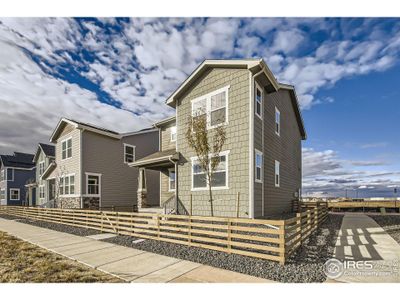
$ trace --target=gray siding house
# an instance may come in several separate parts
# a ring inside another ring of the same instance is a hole
[[[188,124],[188,116],[195,116],[199,108],[206,110],[209,131],[216,126],[225,126],[227,139],[220,156],[221,160],[217,175],[218,179],[213,187],[214,207],[214,216],[236,217],[259,218],[291,211],[293,200],[299,197],[302,177],[301,141],[307,138],[294,87],[278,82],[262,59],[251,59],[247,60],[206,60],[190,75],[166,101],[167,105],[175,108],[176,115],[153,125],[160,130],[160,150],[128,165],[142,169],[160,171],[160,205],[167,207],[168,202],[174,202],[174,210],[180,213],[187,213],[192,198],[192,214],[197,215],[211,215],[206,176],[196,161],[196,154],[189,146],[185,137]]]
[[[43,180],[42,176],[44,172],[55,160],[55,147],[56,146],[42,143],[38,143],[38,147],[33,160],[36,166],[36,179],[35,183],[36,193],[36,206],[47,207],[51,206],[51,200],[54,199],[55,193],[55,187],[54,180]]]
[[[34,155],[18,152],[14,152],[14,155],[0,155],[0,205],[35,205],[35,194],[28,195],[28,188],[25,186],[35,182],[35,165],[32,161]]]
[[[48,185],[55,185],[52,202],[54,207],[96,209],[103,208],[107,209],[114,208],[118,210],[130,210],[137,205],[138,179],[138,169],[129,168],[128,164],[157,151],[159,147],[159,133],[157,129],[152,128],[134,132],[122,134],[93,125],[69,119],[62,118],[55,129],[49,141],[55,144],[55,160],[49,163],[41,176],[43,180],[50,181]],[[152,188],[147,192],[149,199],[153,199],[159,199],[159,171],[146,170],[147,185]],[[152,204],[151,200],[148,205]]]

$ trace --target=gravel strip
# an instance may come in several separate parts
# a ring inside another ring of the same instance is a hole
[[[329,214],[326,220],[317,231],[312,234],[292,255],[284,266],[276,262],[233,254],[229,254],[217,251],[185,246],[172,243],[152,240],[145,240],[139,243],[131,243],[139,238],[129,237],[131,236],[118,236],[103,240],[102,241],[116,244],[168,256],[191,261],[254,276],[260,277],[281,282],[324,282],[326,277],[323,271],[323,266],[327,259],[331,258],[333,253],[338,233],[341,226],[343,215],[339,215]],[[11,219],[18,219],[19,222],[83,236],[101,233],[99,231],[60,224],[34,220],[22,219],[19,217],[0,215],[0,217]]]
[[[376,222],[391,236],[400,244],[400,215],[368,215]]]
[[[326,277],[323,271],[323,266],[327,259],[331,258],[333,253],[337,237],[342,221],[343,215],[329,215],[326,221],[322,224],[318,231],[314,232],[303,245],[289,259],[287,263],[283,266],[275,262],[233,254],[229,254],[221,252],[159,241],[151,240],[146,240],[137,244],[132,243],[136,238],[125,236],[118,236],[113,238],[102,240],[109,242],[142,250],[159,254],[187,260],[250,275],[282,282],[324,282]]]
[[[7,215],[3,214],[5,215],[0,215],[1,218],[12,220],[16,220],[18,222],[45,228],[53,230],[80,236],[87,236],[92,235],[99,234],[102,232],[97,230],[78,227],[55,223],[38,220],[23,218],[15,216]]]

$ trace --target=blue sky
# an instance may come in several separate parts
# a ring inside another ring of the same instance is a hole
[[[344,195],[346,189],[363,196],[390,196],[395,186],[400,185],[399,122],[400,112],[398,79],[400,74],[400,19],[366,18],[245,18],[241,19],[217,18],[144,19],[138,18],[111,19],[29,18],[2,18],[0,24],[0,152],[33,151],[37,141],[45,142],[61,116],[71,117],[119,131],[130,131],[148,126],[155,121],[170,116],[174,111],[163,103],[168,96],[205,58],[234,58],[263,57],[280,82],[295,84],[308,133],[308,139],[303,145],[304,169],[304,193],[312,195]]]

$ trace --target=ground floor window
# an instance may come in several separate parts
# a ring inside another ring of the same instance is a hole
[[[0,192],[0,200],[5,200],[5,189],[1,189]]]
[[[263,171],[262,173],[263,167],[263,155],[261,151],[255,150],[255,181],[257,182],[261,182],[262,184],[262,179]]]
[[[21,200],[20,199],[20,189],[10,189],[10,200],[17,201]]]
[[[39,186],[39,197],[40,199],[44,199],[45,197],[45,187],[46,186],[43,185]]]
[[[87,193],[88,195],[99,196],[100,194],[100,182],[101,178],[100,174],[86,174],[87,178]]]
[[[279,161],[275,161],[275,186],[278,187],[280,186],[280,163]]]
[[[169,191],[175,191],[175,181],[176,183],[175,171],[174,169],[170,169],[169,172]]]
[[[59,186],[59,191],[60,195],[73,195],[75,192],[75,175],[66,175],[62,177],[60,177]]]
[[[212,188],[224,188],[228,187],[228,152],[220,153],[219,159],[219,163],[217,167],[213,173],[211,183]],[[199,190],[208,188],[208,183],[206,171],[202,167],[198,159],[193,157],[192,162],[192,190],[201,189]]]

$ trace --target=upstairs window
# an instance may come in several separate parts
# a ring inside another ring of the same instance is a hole
[[[175,191],[175,181],[176,183],[175,171],[174,169],[170,169],[169,172],[169,191]]]
[[[90,195],[100,195],[100,182],[101,178],[100,175],[91,174],[87,174],[87,194]]]
[[[263,162],[263,155],[261,151],[256,150],[255,157],[255,181],[258,182],[262,182],[262,178]]]
[[[280,163],[279,161],[275,161],[275,187],[279,187],[280,185]]]
[[[45,167],[45,162],[43,161],[41,162],[39,162],[39,176],[40,176],[44,173]]]
[[[40,199],[44,199],[45,197],[45,187],[46,186],[43,185],[39,186],[39,197]]]
[[[178,127],[174,126],[170,128],[171,132],[171,142],[175,142],[177,138],[177,128]]]
[[[124,162],[126,163],[130,163],[135,161],[135,146],[126,144],[124,144]]]
[[[196,118],[199,117],[206,118],[207,124],[207,128],[212,128],[227,123],[228,119],[228,112],[227,108],[228,104],[228,92],[229,86],[223,88],[198,98],[192,101],[192,116]]]
[[[279,137],[280,135],[280,112],[275,106],[275,132]]]
[[[70,138],[63,141],[62,142],[62,159],[72,158],[72,138]]]
[[[263,94],[261,88],[257,85],[256,84],[255,99],[255,114],[260,118],[262,118],[262,104]]]
[[[17,201],[21,200],[20,199],[20,189],[10,189],[10,200]]]

